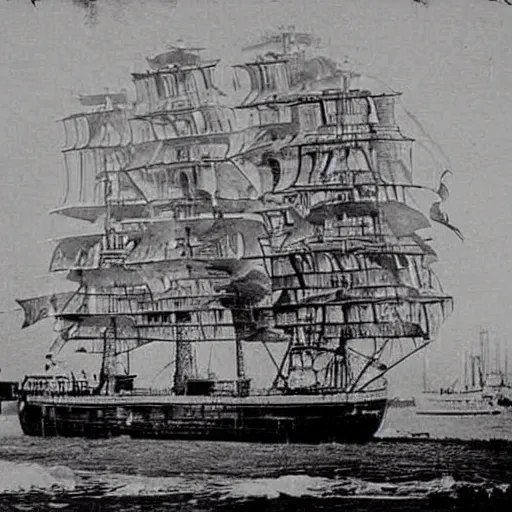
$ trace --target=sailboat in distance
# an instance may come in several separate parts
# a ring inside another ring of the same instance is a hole
[[[132,74],[137,101],[131,103],[114,94],[81,102],[91,109],[63,119],[67,135],[66,150],[67,194],[57,213],[93,223],[98,232],[59,240],[50,264],[51,272],[64,272],[76,288],[72,291],[22,300],[26,327],[51,315],[60,331],[50,353],[57,353],[65,344],[78,343],[103,356],[97,379],[57,371],[26,377],[20,390],[19,417],[24,434],[42,436],[85,436],[128,435],[133,437],[184,438],[272,442],[357,442],[370,440],[379,427],[387,405],[386,373],[432,341],[452,308],[452,298],[443,292],[431,266],[436,254],[420,232],[431,227],[431,219],[414,204],[414,193],[423,188],[413,181],[412,140],[402,134],[395,118],[396,93],[375,93],[352,86],[357,75],[325,57],[310,55],[313,39],[287,29],[244,53],[246,61],[234,67],[233,90],[242,98],[234,103],[214,82],[219,60],[204,60],[195,48],[179,46],[148,60],[149,70]],[[147,344],[164,341],[174,348],[173,377],[163,389],[139,388],[128,356]],[[197,363],[205,343],[212,351],[230,349],[232,356],[223,366],[226,375],[202,374]],[[265,388],[256,388],[248,371],[253,346],[258,346],[268,355],[261,367],[273,374]],[[430,190],[433,200],[441,204],[447,195]]]
[[[456,378],[450,386],[442,388],[437,391],[433,391],[425,389],[418,401],[418,408],[416,413],[420,415],[447,416],[469,416],[492,415],[500,414],[503,408],[499,405],[503,398],[501,394],[503,387],[503,381],[495,377],[502,377],[500,372],[492,371],[489,356],[489,333],[485,331],[480,331],[480,351],[470,351],[464,353],[464,374],[463,379]]]

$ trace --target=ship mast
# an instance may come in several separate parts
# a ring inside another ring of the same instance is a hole
[[[296,390],[313,387],[326,390],[363,391],[403,360],[428,344],[436,332],[440,316],[449,313],[451,298],[435,287],[431,269],[423,266],[424,256],[433,252],[415,230],[431,226],[425,215],[407,204],[407,190],[415,186],[411,181],[412,169],[409,157],[412,140],[402,135],[394,119],[394,94],[373,95],[369,92],[351,89],[352,72],[337,71],[342,80],[341,89],[330,88],[317,92],[286,93],[260,99],[262,105],[291,106],[293,119],[298,123],[298,133],[292,143],[300,164],[295,177],[283,172],[289,165],[286,155],[275,149],[274,168],[280,169],[276,185],[286,207],[266,213],[271,232],[268,255],[273,271],[274,289],[286,294],[286,301],[276,309],[276,326],[295,330],[294,343],[288,354],[288,385],[294,375]],[[404,355],[386,364],[380,361],[393,344],[403,346],[408,339],[413,347],[403,351]],[[290,234],[301,225],[302,237],[290,235],[294,242],[283,241],[283,231],[294,208],[298,219],[287,229]],[[413,283],[421,299],[416,299],[406,291]],[[317,368],[324,364],[324,373]],[[253,106],[246,101],[244,108]]]
[[[104,332],[104,349],[100,380],[105,382],[105,386],[104,390],[106,394],[113,394],[117,391],[116,386],[116,379],[121,375],[130,371],[129,352],[124,353],[125,367],[123,371],[119,346],[117,320],[114,309],[112,316],[110,316],[110,323],[106,328]],[[104,197],[105,216],[104,225],[105,235],[100,258],[100,265],[104,268],[110,268],[120,262],[119,257],[122,259],[123,249],[121,244],[118,239],[115,228],[112,222],[111,201],[113,193],[112,186],[112,182],[109,175],[105,157],[103,180],[102,178]],[[115,301],[115,298],[110,296],[108,291],[107,294],[108,300]],[[93,287],[92,293],[97,293]]]
[[[121,354],[152,341],[168,341],[176,345],[173,384],[175,394],[189,393],[189,382],[197,379],[196,358],[200,342],[226,341],[236,357],[235,395],[248,394],[243,344],[252,341],[263,343],[277,369],[275,386],[285,393],[316,392],[328,393],[357,392],[382,386],[385,373],[432,341],[451,308],[451,298],[443,292],[430,266],[436,254],[418,231],[431,226],[424,213],[411,204],[410,194],[419,186],[412,182],[412,140],[401,133],[394,114],[396,94],[378,94],[351,88],[355,73],[338,69],[334,62],[324,57],[306,58],[305,49],[313,39],[288,29],[251,49],[277,45],[279,49],[236,67],[248,71],[251,89],[240,104],[226,106],[213,80],[217,61],[203,61],[194,49],[181,44],[148,60],[149,71],[132,74],[137,98],[132,108],[120,107],[126,96],[102,95],[87,100],[90,106],[107,106],[64,120],[71,137],[66,149],[68,172],[80,188],[69,191],[59,213],[94,222],[104,215],[103,233],[60,241],[51,266],[63,270],[84,289],[82,305],[61,317],[77,324],[73,339],[103,341],[102,377],[108,393],[115,391]],[[266,341],[289,343],[280,363],[270,353]],[[445,199],[445,188],[438,195]]]

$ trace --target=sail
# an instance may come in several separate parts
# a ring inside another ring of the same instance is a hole
[[[66,151],[90,148],[97,148],[125,146],[131,142],[131,131],[129,121],[131,113],[130,109],[123,109],[117,108],[112,110],[104,110],[80,113],[63,119],[64,127],[66,135],[66,145],[64,150]]]
[[[161,112],[183,109],[196,108],[216,102],[224,93],[214,84],[213,71],[219,61],[203,61],[198,59],[195,63],[182,64],[178,61],[168,62],[175,57],[179,60],[184,54],[169,52],[151,61],[154,69],[146,74],[134,73],[133,76],[136,93],[135,115],[146,116]]]
[[[243,65],[236,66],[236,68],[245,70],[248,74],[250,81],[250,89],[242,105],[259,104],[270,98],[275,94],[284,92],[288,90],[290,86],[288,68],[288,61],[285,59],[280,59],[276,56],[269,59],[259,59],[255,62],[250,62]]]
[[[379,175],[386,183],[404,184],[412,184],[412,140],[403,138],[395,140],[376,140],[374,144],[377,166],[377,171]]]
[[[201,343],[221,342],[233,350],[238,383],[245,382],[245,358],[258,342],[284,344],[273,392],[344,393],[369,389],[389,370],[433,340],[454,306],[432,268],[438,257],[425,230],[440,222],[455,231],[443,209],[450,196],[444,172],[436,189],[416,185],[413,165],[414,140],[402,134],[395,115],[396,94],[378,94],[351,86],[356,73],[342,69],[330,57],[309,55],[313,39],[289,30],[249,50],[257,53],[235,68],[233,89],[228,96],[215,85],[216,60],[204,61],[195,49],[179,46],[147,59],[148,71],[132,75],[137,100],[131,106],[125,93],[89,95],[80,101],[91,110],[64,118],[66,179],[64,199],[56,212],[98,224],[94,233],[58,239],[50,263],[50,272],[65,272],[69,281],[81,285],[76,295],[53,294],[20,301],[27,326],[52,315],[58,335],[49,351],[56,354],[69,341],[80,343],[80,351],[103,354],[103,375],[107,380],[120,368],[118,356],[152,342],[174,343],[178,352],[175,379],[181,386],[185,377],[194,375],[192,348]],[[416,191],[429,193],[428,202],[418,204]]]
[[[420,229],[426,228],[430,226],[428,219],[420,212],[403,203],[395,201],[388,201],[381,203],[370,201],[349,202],[341,200],[341,201],[320,202],[311,208],[307,220],[313,224],[321,224],[327,219],[331,217],[340,217],[344,216],[351,217],[370,216],[380,214],[395,236],[400,237],[409,235]]]
[[[414,233],[418,230],[430,227],[430,223],[426,217],[420,212],[406,205],[406,204],[394,201],[389,201],[380,205],[380,209],[383,215],[384,220],[390,227],[395,236],[400,237],[410,235]]]
[[[22,325],[22,329],[28,327],[44,319],[54,315],[64,309],[71,299],[76,295],[76,291],[66,292],[58,293],[25,299],[16,299],[16,301],[21,307],[24,313],[24,321]]]
[[[68,270],[75,267],[80,268],[96,268],[99,264],[99,253],[103,234],[92,234],[65,238],[59,241],[55,249],[51,259],[49,268],[50,272],[54,272]]]
[[[63,120],[66,136],[66,146],[64,150],[64,160],[66,176],[64,195],[59,205],[54,211],[68,216],[93,222],[104,213],[104,181],[107,172],[112,185],[115,197],[118,201],[129,202],[131,208],[136,202],[140,213],[141,194],[122,171],[132,157],[130,146],[132,135],[129,120],[132,112],[128,109],[115,108],[110,110],[102,110],[77,114]]]

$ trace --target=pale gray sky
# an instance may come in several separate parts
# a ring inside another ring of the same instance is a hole
[[[488,326],[512,349],[508,334],[512,329],[511,298],[512,268],[512,193],[511,168],[512,7],[484,0],[432,0],[427,8],[407,0],[178,0],[176,9],[167,0],[98,0],[99,15],[97,25],[84,24],[85,12],[70,0],[42,0],[35,10],[28,0],[0,1],[0,167],[1,173],[0,202],[3,214],[0,251],[0,311],[14,308],[14,299],[37,293],[39,277],[46,272],[52,245],[44,240],[79,231],[79,223],[46,214],[59,201],[64,177],[60,152],[63,142],[62,127],[54,121],[78,108],[76,94],[130,86],[130,71],[144,69],[145,59],[179,38],[208,48],[208,55],[225,57],[230,62],[241,58],[238,49],[268,29],[294,24],[298,30],[310,31],[323,40],[326,54],[342,62],[347,56],[352,67],[377,77],[403,93],[402,101],[441,146],[451,162],[445,164],[438,152],[439,165],[418,155],[417,177],[427,182],[446,165],[453,169],[449,214],[467,237],[463,245],[447,230],[435,229],[440,260],[436,267],[445,288],[455,296],[455,312],[442,328],[438,341],[428,350],[433,379],[448,378],[458,370],[460,351],[481,326]],[[51,325],[20,330],[21,312],[0,315],[2,333],[0,363],[3,378],[20,378],[24,373],[40,370],[52,336]],[[419,357],[396,373],[394,384],[404,389],[421,383]],[[422,138],[420,131],[406,130],[406,134]]]

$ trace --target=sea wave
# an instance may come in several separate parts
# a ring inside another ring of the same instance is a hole
[[[241,478],[203,473],[195,475],[191,474],[168,477],[153,477],[105,472],[75,471],[65,466],[46,467],[36,463],[23,463],[0,460],[0,494],[20,494],[38,491],[53,495],[93,495],[99,498],[117,498],[173,496],[220,500],[239,501],[261,498],[272,500],[283,497],[300,498],[333,498],[398,500],[403,499],[426,499],[438,496],[457,499],[463,491],[486,492],[489,496],[510,493],[510,484],[501,484],[489,482],[472,482],[457,480],[451,475],[424,481],[416,480],[397,482],[376,482],[348,477],[331,478],[301,474],[291,474],[262,478]]]
[[[457,499],[461,490],[485,490],[490,496],[497,491],[507,493],[511,485],[507,484],[497,485],[456,481],[451,475],[427,481],[412,480],[408,482],[394,483],[381,483],[352,478],[334,479],[304,475],[284,475],[273,478],[260,478],[226,479],[212,476],[207,479],[192,480],[188,478],[130,478],[130,481],[107,494],[111,496],[147,496],[191,493],[196,497],[215,497],[222,500],[240,500],[258,498],[275,499],[283,496],[297,498],[327,498],[376,499],[422,499],[436,496]]]
[[[0,493],[16,493],[30,491],[74,491],[76,488],[76,480],[74,472],[69,468],[65,466],[59,466],[45,467],[36,463],[22,463],[0,460]]]

